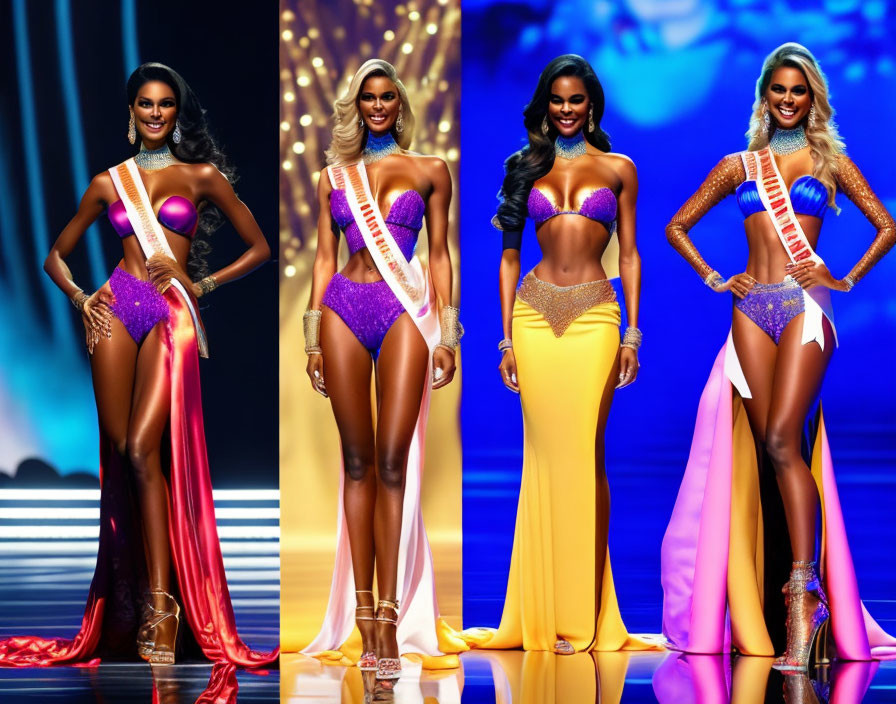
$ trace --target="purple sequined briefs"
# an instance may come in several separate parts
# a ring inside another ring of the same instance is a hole
[[[322,303],[335,312],[347,325],[366,349],[376,358],[385,336],[392,325],[404,311],[403,306],[391,290],[387,282],[383,280],[372,282],[354,282],[340,273],[336,273],[329,283],[322,299]]]
[[[138,346],[154,326],[159,322],[168,320],[169,310],[167,302],[151,282],[138,279],[117,266],[109,280],[110,285],[115,301],[112,306],[112,311],[121,321]]]
[[[784,330],[792,319],[804,311],[803,290],[795,280],[787,277],[784,282],[775,284],[756,283],[744,299],[735,299],[735,307],[742,312],[761,328],[777,345]]]

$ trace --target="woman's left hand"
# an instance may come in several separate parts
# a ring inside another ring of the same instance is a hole
[[[155,254],[146,260],[146,269],[151,282],[162,295],[170,287],[172,279],[178,279],[188,292],[193,292],[193,283],[180,268],[175,260],[162,254]]]
[[[629,347],[620,347],[619,375],[619,381],[615,388],[619,389],[629,385],[635,381],[637,377],[640,365],[638,360],[637,351]]]
[[[454,376],[456,369],[456,363],[455,359],[456,351],[451,350],[443,346],[437,346],[433,353],[433,389],[441,388],[451,382]]]
[[[785,268],[788,274],[797,281],[803,289],[807,289],[817,286],[824,286],[830,289],[847,292],[848,288],[846,284],[834,278],[827,267],[824,263],[816,263],[809,258],[796,264],[788,264]]]

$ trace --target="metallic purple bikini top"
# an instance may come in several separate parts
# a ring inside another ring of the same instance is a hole
[[[194,236],[198,222],[198,214],[197,210],[191,201],[184,197],[175,195],[166,199],[162,204],[157,215],[158,221],[166,228],[180,235],[191,238]],[[120,238],[124,239],[134,234],[134,230],[128,218],[124,203],[119,199],[109,206],[107,212],[110,221]]]
[[[409,260],[413,257],[418,235],[423,223],[425,204],[419,193],[413,190],[408,190],[400,194],[393,202],[389,212],[383,219],[405,258]],[[339,226],[344,232],[351,255],[366,247],[363,237],[355,221],[344,190],[334,189],[330,196],[330,206],[333,217]]]
[[[530,191],[527,203],[529,216],[534,222],[537,227],[547,220],[558,215],[567,214],[576,214],[604,224],[608,229],[616,218],[617,210],[617,200],[611,188],[603,187],[593,190],[583,202],[579,210],[569,210],[565,211],[557,209],[546,194],[534,186]]]

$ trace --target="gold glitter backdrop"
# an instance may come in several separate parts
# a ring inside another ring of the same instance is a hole
[[[378,0],[335,1],[281,0],[280,47],[281,120],[280,127],[280,445],[281,529],[281,643],[286,653],[303,648],[320,629],[330,585],[334,556],[340,444],[329,402],[312,391],[307,376],[300,317],[307,307],[317,235],[316,190],[330,136],[333,101],[343,93],[356,69],[369,58],[383,58],[394,65],[407,89],[417,121],[412,150],[445,158],[455,181],[449,238],[454,271],[454,302],[459,301],[458,198],[460,75],[460,0],[421,0],[401,3]],[[452,384],[434,394],[428,427],[423,494],[424,516],[433,551],[441,613],[455,628],[461,626],[461,459],[458,415],[461,380],[459,372]],[[426,236],[422,232],[417,254],[426,259]],[[342,244],[341,261],[347,255]]]

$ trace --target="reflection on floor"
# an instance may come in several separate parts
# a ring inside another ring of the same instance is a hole
[[[98,490],[4,490],[0,490],[0,636],[29,635],[72,637],[80,625],[97,552]],[[277,702],[280,677],[276,671],[261,673],[238,672],[204,662],[151,668],[143,663],[104,663],[92,669],[79,667],[0,669],[0,702],[124,703],[159,704],[193,704],[212,679],[225,691],[239,688],[238,703]],[[240,634],[254,649],[271,650],[279,640],[279,491],[256,490],[215,490],[216,515],[229,588]]]
[[[784,675],[771,668],[772,658],[697,656],[674,653],[582,653],[566,657],[544,652],[496,651],[474,651],[461,655],[461,669],[448,671],[423,671],[415,664],[403,660],[403,676],[394,684],[376,681],[372,673],[362,673],[355,668],[321,665],[317,660],[301,655],[285,655],[281,662],[281,704],[366,704],[376,702],[405,704],[576,704],[583,702],[606,704],[657,702],[661,704],[764,704],[778,701],[787,704],[848,704],[893,702],[896,698],[896,663],[858,663],[836,662],[832,667],[818,668],[809,675]]]
[[[16,702],[61,702],[72,704],[193,704],[203,693],[211,678],[212,666],[207,664],[188,664],[150,667],[144,664],[115,664],[102,664],[95,668],[79,668],[75,667],[8,669],[0,670],[0,699],[4,704]],[[277,702],[279,681],[276,671],[267,673],[252,673],[240,671],[238,675],[238,704],[257,704]]]

